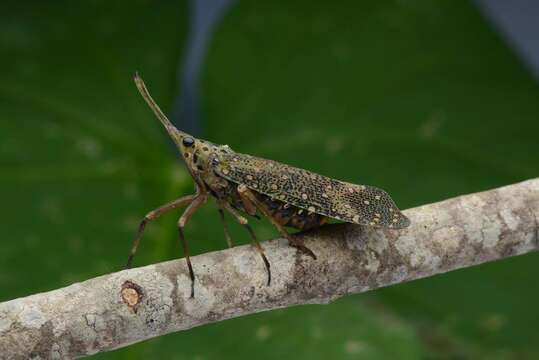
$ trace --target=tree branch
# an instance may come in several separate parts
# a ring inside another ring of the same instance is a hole
[[[281,239],[265,242],[264,246],[272,267],[273,279],[271,286],[266,286],[266,272],[258,253],[250,246],[242,246],[198,256],[192,259],[197,277],[195,299],[190,299],[190,283],[185,262],[181,259],[106,275],[60,289],[6,302],[0,304],[0,359],[53,358],[72,358],[110,350],[164,334],[256,312],[306,303],[328,303],[344,295],[361,292],[528,252],[539,249],[539,178],[521,183],[481,193],[463,196],[405,211],[413,223],[409,228],[400,231],[376,229],[348,224],[332,225],[301,235],[318,257],[316,261],[298,253]]]

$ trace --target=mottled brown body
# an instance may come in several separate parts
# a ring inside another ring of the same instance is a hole
[[[174,141],[195,183],[196,193],[175,200],[147,214],[141,223],[128,260],[129,267],[138,248],[146,223],[173,209],[186,205],[188,206],[178,222],[179,235],[183,245],[192,281],[191,295],[194,296],[194,274],[189,257],[188,248],[183,233],[183,229],[195,211],[205,203],[210,195],[216,199],[228,244],[233,245],[224,216],[225,209],[239,223],[248,230],[252,240],[265,263],[268,274],[268,286],[271,280],[270,265],[247,220],[242,214],[258,217],[267,217],[282,235],[288,240],[290,245],[315,258],[315,254],[303,245],[301,239],[290,236],[284,226],[302,230],[316,228],[333,219],[357,224],[398,229],[408,226],[410,222],[399,210],[391,198],[385,191],[372,186],[351,184],[278,162],[235,152],[226,145],[217,145],[207,141],[195,138],[179,130],[173,126],[150,96],[141,78],[137,75],[134,80],[140,92]]]
[[[274,218],[281,225],[294,228],[300,230],[308,230],[322,225],[326,223],[328,218],[322,215],[299,208],[261,193],[254,194],[260,202]],[[256,209],[247,209],[237,189],[238,184],[231,181],[227,181],[227,186],[223,188],[211,190],[213,196],[224,200],[231,204],[234,208],[249,215],[257,217],[260,215]]]

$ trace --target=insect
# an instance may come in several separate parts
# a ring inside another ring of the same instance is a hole
[[[305,170],[274,161],[235,152],[228,145],[219,145],[196,138],[175,128],[152,98],[140,76],[135,74],[134,81],[140,93],[175,143],[188,170],[194,181],[196,190],[194,194],[181,197],[166,204],[148,213],[141,222],[130,252],[127,264],[129,268],[136,253],[147,223],[169,211],[183,206],[187,206],[177,223],[180,240],[182,244],[191,281],[191,297],[194,296],[195,277],[184,232],[184,228],[194,213],[205,204],[210,196],[215,198],[220,219],[224,228],[224,234],[229,247],[234,246],[225,218],[225,211],[231,214],[236,221],[247,229],[256,250],[263,260],[267,273],[267,285],[271,284],[271,275],[270,264],[246,216],[267,217],[289,244],[316,260],[316,255],[305,245],[301,239],[290,235],[285,227],[290,227],[300,230],[307,230],[321,226],[331,219],[362,225],[398,229],[406,227],[410,224],[409,220],[397,207],[392,199],[385,191],[372,186],[352,184],[330,178]]]

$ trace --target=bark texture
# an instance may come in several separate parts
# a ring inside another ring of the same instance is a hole
[[[307,244],[319,257],[316,261],[298,253],[281,239],[263,243],[271,266],[273,277],[271,286],[266,286],[266,272],[258,253],[250,246],[240,246],[232,249],[204,254],[192,259],[197,278],[194,299],[190,298],[190,282],[185,261],[181,259],[106,275],[60,289],[0,303],[0,359],[55,359],[74,358],[118,348],[164,334],[256,312],[306,303],[327,303],[344,295],[361,292],[532,251],[539,248],[539,178],[486,192],[462,196],[404,211],[413,223],[405,230],[383,230],[349,224],[330,225],[315,231],[301,234]]]

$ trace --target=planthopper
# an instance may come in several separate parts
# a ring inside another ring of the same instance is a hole
[[[184,234],[184,228],[193,214],[206,203],[209,197],[215,198],[219,215],[224,228],[224,234],[230,248],[233,244],[225,219],[225,211],[247,230],[256,250],[260,255],[267,271],[267,285],[271,284],[271,275],[270,264],[246,217],[267,217],[289,244],[315,260],[315,255],[303,242],[300,238],[290,236],[285,227],[307,230],[322,226],[330,219],[367,226],[397,229],[407,227],[410,223],[409,219],[399,210],[389,195],[381,189],[371,186],[354,184],[337,180],[312,172],[275,161],[235,152],[227,145],[220,145],[196,138],[179,130],[170,122],[150,95],[141,77],[137,73],[133,79],[139,91],[173,140],[195,184],[195,193],[178,198],[148,213],[141,222],[130,252],[127,264],[129,268],[136,253],[146,225],[168,211],[186,206],[185,210],[178,221],[179,238],[182,244],[191,280],[191,297],[194,296],[195,275],[190,260],[188,247]]]

